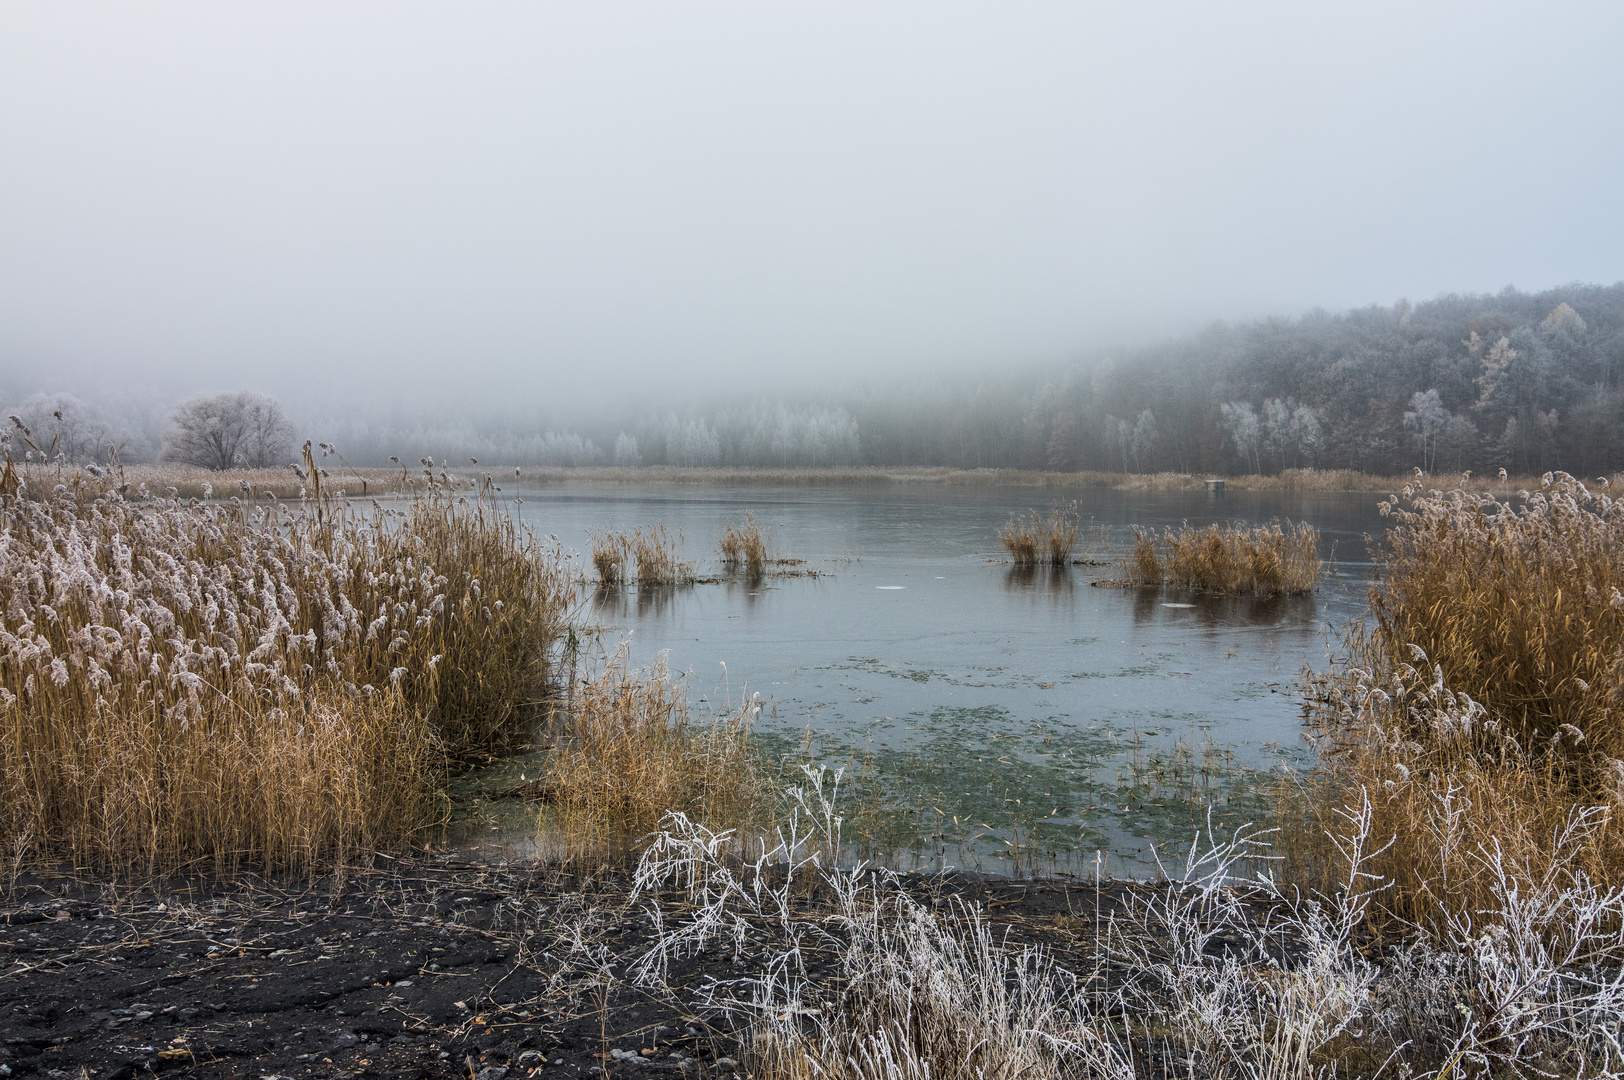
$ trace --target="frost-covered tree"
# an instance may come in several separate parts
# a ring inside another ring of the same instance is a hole
[[[221,470],[236,467],[265,467],[287,462],[291,453],[293,430],[274,399],[251,391],[200,396],[184,403],[174,412],[172,428],[164,435],[163,460]]]
[[[637,438],[622,431],[617,435],[613,453],[613,463],[618,466],[629,467],[634,467],[642,464],[642,457],[639,451]]]
[[[1265,401],[1260,426],[1262,444],[1275,459],[1282,470],[1293,464],[1311,463],[1324,441],[1317,410],[1292,398],[1283,399],[1272,398]]]
[[[1134,471],[1141,472],[1152,463],[1157,441],[1157,429],[1154,415],[1151,409],[1145,409],[1138,416],[1129,439],[1129,454],[1133,463]]]
[[[1404,413],[1403,421],[1406,429],[1415,432],[1421,455],[1423,470],[1430,473],[1435,470],[1439,439],[1449,427],[1450,414],[1443,404],[1437,389],[1433,388],[1423,392],[1418,391],[1411,395],[1409,410]]]
[[[1225,437],[1235,449],[1243,464],[1250,463],[1255,472],[1261,473],[1259,450],[1261,438],[1261,426],[1253,405],[1249,402],[1228,402],[1220,404],[1220,425]]]
[[[1106,447],[1108,454],[1114,451],[1120,461],[1123,473],[1130,471],[1129,463],[1132,449],[1132,437],[1133,425],[1123,419],[1108,415],[1105,419],[1102,431],[1102,440]]]
[[[712,466],[720,463],[721,453],[721,442],[717,431],[702,419],[692,419],[683,424],[674,414],[668,417],[666,439],[666,464],[689,467],[698,466]]]

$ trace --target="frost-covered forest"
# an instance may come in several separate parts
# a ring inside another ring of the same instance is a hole
[[[1220,325],[1158,345],[1094,355],[1066,366],[1013,365],[997,372],[890,379],[826,389],[798,400],[732,393],[678,408],[596,412],[573,420],[555,402],[534,425],[518,419],[514,401],[502,422],[466,410],[460,415],[369,414],[364,406],[337,414],[283,402],[296,438],[327,439],[355,465],[385,465],[392,454],[515,465],[744,466],[934,465],[1068,470],[1268,473],[1295,467],[1345,468],[1377,473],[1503,469],[1534,474],[1554,467],[1589,476],[1624,466],[1624,289],[1621,285],[1573,285],[1536,293],[1444,296],[1424,302]],[[5,410],[34,433],[33,442],[71,461],[106,460],[111,446],[124,461],[156,460],[175,450],[175,418],[184,403],[130,405],[61,393],[34,394]]]
[[[1445,296],[1426,302],[1216,326],[1190,337],[1029,378],[935,386],[853,403],[866,462],[1138,471],[1274,472],[1293,467],[1347,468],[1377,473],[1504,468],[1519,474],[1558,468],[1587,475],[1624,465],[1624,284],[1610,286],[1570,286],[1533,294],[1507,290],[1495,295]]]

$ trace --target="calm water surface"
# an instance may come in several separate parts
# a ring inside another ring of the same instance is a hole
[[[753,510],[778,555],[803,559],[818,575],[593,594],[588,609],[603,629],[598,647],[612,652],[624,642],[636,666],[665,654],[700,714],[720,712],[759,692],[763,708],[756,729],[764,747],[791,772],[804,760],[844,767],[848,831],[866,854],[905,867],[962,866],[996,872],[1090,872],[1101,850],[1107,874],[1153,872],[1153,846],[1185,846],[1209,805],[1229,825],[1262,817],[1280,768],[1305,765],[1296,688],[1304,665],[1323,668],[1348,620],[1362,618],[1369,573],[1364,535],[1382,530],[1374,494],[1072,492],[1085,528],[1079,553],[1107,564],[1023,573],[1012,569],[995,536],[1011,514],[1050,507],[1053,495],[1034,488],[900,485],[879,487],[712,489],[522,489],[524,523],[584,553],[591,530],[662,524],[683,536],[682,555],[716,574],[714,544],[723,524]],[[1319,528],[1329,572],[1315,595],[1297,598],[1218,598],[1094,585],[1121,576],[1117,563],[1132,543],[1132,528],[1275,519],[1306,520]]]

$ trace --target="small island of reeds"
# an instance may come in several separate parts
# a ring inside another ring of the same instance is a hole
[[[999,540],[1012,557],[1017,567],[1028,568],[1046,565],[1061,567],[1068,565],[1078,538],[1078,520],[1074,510],[1055,508],[1046,516],[1041,516],[1035,511],[1013,516],[999,534]]]
[[[1293,595],[1311,592],[1321,572],[1317,530],[1304,523],[1288,523],[1284,528],[1276,521],[1267,526],[1253,528],[1236,524],[1199,529],[1188,525],[1177,531],[1168,529],[1159,534],[1146,530],[1135,530],[1135,547],[1126,564],[1129,583],[1136,586],[1168,586],[1205,592],[1268,595]]]

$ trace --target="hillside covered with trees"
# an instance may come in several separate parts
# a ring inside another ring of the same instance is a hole
[[[920,379],[883,378],[793,399],[717,395],[691,405],[617,416],[613,407],[590,420],[553,405],[550,423],[515,421],[512,401],[507,419],[353,411],[322,417],[286,403],[294,438],[334,441],[354,464],[383,465],[393,455],[525,465],[835,466],[854,465],[1158,472],[1270,473],[1297,467],[1350,469],[1380,474],[1497,469],[1525,475],[1557,468],[1589,476],[1624,468],[1624,282],[1610,286],[1571,285],[1536,293],[1443,296],[1427,302],[1225,324],[1159,345],[1105,354],[1062,367],[1011,367],[999,372]],[[36,394],[6,410],[67,461],[106,459],[109,445],[126,461],[174,457],[200,398],[165,409],[96,406],[66,393]]]
[[[847,404],[858,421],[864,462],[1147,472],[1273,472],[1293,467],[1345,468],[1377,473],[1505,468],[1514,473],[1538,473],[1556,467],[1587,476],[1624,466],[1624,284],[1605,287],[1575,285],[1533,294],[1507,290],[1495,295],[1445,296],[1426,302],[1216,326],[1187,338],[1070,368],[1042,379],[940,386],[903,395],[877,395]]]

